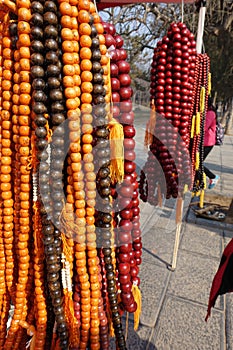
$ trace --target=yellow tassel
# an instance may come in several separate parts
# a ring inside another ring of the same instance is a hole
[[[212,84],[212,80],[211,73],[208,73],[208,93],[209,97],[211,94]]]
[[[110,144],[111,155],[110,172],[110,176],[113,183],[116,182],[120,183],[123,181],[124,177],[124,137],[123,126],[119,123],[113,118],[110,122],[109,120],[109,125],[108,125],[110,132],[109,138]]]
[[[199,152],[196,152],[196,157],[195,166],[195,170],[198,170],[200,165],[200,157]]]
[[[204,207],[204,190],[201,190],[200,194],[200,198],[199,207],[202,208]]]
[[[110,172],[110,176],[113,183],[118,181],[119,183],[123,182],[124,176],[124,137],[123,126],[114,119],[110,110],[109,109],[108,116],[109,123],[108,125],[110,132],[109,138],[111,154]],[[107,64],[108,70],[108,85],[106,86],[108,90],[108,94],[112,97],[111,81],[110,68],[110,57]],[[112,106],[112,100],[111,103]]]
[[[79,232],[79,227],[74,221],[74,217],[73,208],[71,211],[72,205],[68,203],[64,204],[64,205],[60,215],[60,219],[61,229],[64,233],[64,235],[68,238],[72,238],[78,234]]]
[[[200,112],[203,113],[205,108],[205,94],[206,90],[205,92],[205,87],[201,87],[200,98]]]
[[[137,304],[137,309],[134,313],[134,330],[136,331],[138,329],[140,317],[141,311],[141,307],[142,303],[141,298],[141,293],[139,287],[135,284],[133,284],[132,288],[132,292],[134,299]]]
[[[109,325],[109,333],[110,337],[115,337],[115,335],[112,320]]]
[[[195,127],[196,118],[195,115],[193,115],[192,120],[191,129],[191,133],[190,137],[193,138],[194,137]]]
[[[195,125],[196,127],[195,134],[198,135],[200,134],[200,114],[198,111],[195,118]]]
[[[153,140],[153,136],[155,132],[156,118],[156,114],[154,100],[153,98],[151,105],[151,107],[150,118],[148,122],[147,122],[145,135],[144,144],[145,146],[149,146],[152,144]]]
[[[206,175],[204,172],[203,176],[204,188],[205,190],[207,187]]]
[[[188,192],[188,185],[186,184],[185,183],[183,192],[184,194]]]

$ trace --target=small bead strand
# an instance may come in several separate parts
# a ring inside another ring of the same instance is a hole
[[[5,305],[7,299],[11,300],[7,292],[6,294],[5,268],[6,264],[6,259],[4,249],[3,226],[4,226],[3,221],[3,200],[1,194],[1,187],[0,190],[0,309],[1,313],[0,322],[0,345],[2,349],[5,340],[6,332],[6,326],[8,317],[8,313],[9,309],[7,311]],[[1,65],[0,78],[0,110],[2,114],[2,47],[3,35],[2,37],[3,29],[3,23],[0,23],[0,61]],[[2,117],[0,120],[0,139],[2,145]],[[5,183],[3,181],[5,176],[2,173],[0,168],[0,173],[1,183]],[[0,149],[0,154],[2,153]]]
[[[19,63],[20,70],[19,103],[19,143],[20,165],[20,191],[19,195],[20,199],[20,206],[22,213],[20,209],[20,219],[19,223],[21,236],[20,234],[18,243],[19,265],[19,271],[18,282],[16,288],[16,293],[15,308],[13,317],[6,341],[4,349],[11,349],[14,342],[15,335],[19,328],[19,320],[24,321],[26,318],[27,303],[26,296],[26,290],[28,278],[30,255],[29,257],[28,245],[30,233],[30,199],[29,195],[30,189],[30,169],[28,169],[28,156],[24,156],[24,152],[25,146],[28,150],[26,154],[30,154],[30,108],[29,106],[31,98],[29,93],[24,93],[22,86],[22,83],[30,83],[30,52],[29,48],[30,44],[30,38],[29,34],[19,34],[18,43],[19,54],[20,58]],[[31,17],[31,13],[27,2],[23,5],[18,1],[16,3],[19,8],[18,15],[18,32],[23,21],[29,22]],[[23,116],[27,115],[26,121],[25,125],[22,121]],[[20,297],[17,296],[17,292],[20,292]],[[25,293],[24,298],[23,296],[21,292]]]
[[[68,335],[64,312],[62,289],[60,280],[61,266],[61,241],[60,222],[59,220],[63,204],[62,205],[63,191],[62,173],[64,153],[64,128],[61,124],[63,120],[59,119],[57,123],[56,115],[64,113],[63,96],[61,88],[61,71],[60,52],[58,40],[59,23],[58,22],[58,7],[55,1],[46,1],[44,5],[43,23],[44,27],[44,34],[45,42],[44,46],[46,54],[45,56],[46,72],[46,79],[48,91],[48,95],[53,104],[48,106],[48,111],[51,116],[50,122],[55,132],[52,140],[51,149],[51,158],[49,182],[50,184],[50,196],[48,196],[48,205],[54,227],[52,225],[46,226],[47,232],[47,246],[45,251],[46,255],[46,262],[50,275],[48,284],[51,297],[57,325],[57,330],[59,338],[59,345],[62,350],[68,349]],[[59,154],[59,159],[56,159],[56,154]]]
[[[9,32],[9,28],[5,26],[3,45],[3,65],[10,74],[5,73],[5,79],[2,80],[2,110],[1,114],[2,118],[2,140],[1,173],[11,176],[12,170],[11,154],[12,138],[11,110],[12,108],[12,82],[9,78],[12,76],[11,72],[13,68],[13,54],[11,48],[11,41]],[[11,177],[9,182],[1,183],[1,196],[3,200],[3,233],[5,250],[6,262],[5,270],[7,293],[12,297],[14,277],[13,239],[13,203],[12,192]],[[6,79],[6,75],[10,75],[8,79]]]
[[[40,211],[41,205],[38,190],[38,160],[33,153],[31,157],[35,157],[33,165],[32,183],[33,197],[33,225],[34,247],[34,253],[33,260],[35,291],[34,290],[35,298],[35,315],[36,331],[35,348],[39,350],[43,350],[46,339],[47,313],[45,291],[45,277],[44,250],[42,238],[43,238],[42,231],[42,221]],[[44,60],[42,55],[40,52],[36,52],[34,47],[31,56],[32,90],[32,102],[33,134],[32,138],[33,146],[33,151],[35,150],[40,151],[36,145],[40,139],[36,135],[36,131],[38,134],[38,128],[44,126],[48,120],[42,115],[35,112],[35,110],[37,103],[43,103],[46,101],[46,97],[43,88],[45,84],[42,79],[44,72],[43,66]],[[43,6],[40,1],[32,2],[31,7],[32,14],[31,25],[31,37],[32,41],[43,39],[43,32],[41,33],[42,29],[36,24],[36,18],[41,18],[43,13]],[[41,85],[37,83],[41,81]]]

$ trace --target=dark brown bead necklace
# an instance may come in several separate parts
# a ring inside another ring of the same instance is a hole
[[[60,279],[61,267],[61,239],[60,224],[59,220],[63,206],[62,202],[63,194],[63,189],[62,174],[64,154],[64,130],[62,124],[63,118],[57,118],[57,114],[64,114],[65,110],[63,102],[63,97],[61,85],[61,66],[60,59],[61,57],[59,49],[58,34],[59,29],[58,22],[58,10],[55,1],[46,1],[44,5],[43,21],[44,29],[44,37],[45,59],[46,71],[45,71],[47,94],[52,102],[51,106],[47,106],[49,114],[51,118],[49,122],[54,134],[52,139],[50,165],[50,188],[51,196],[50,208],[51,218],[54,226],[47,226],[47,233],[48,243],[45,249],[46,262],[48,271],[48,285],[51,297],[57,325],[57,332],[60,339],[59,343],[62,350],[68,349],[69,344],[67,327],[64,314],[62,290]]]
[[[93,115],[95,127],[95,139],[96,145],[94,149],[95,155],[94,157],[97,176],[98,203],[98,210],[96,213],[96,231],[99,245],[102,249],[104,259],[106,274],[108,298],[110,306],[113,325],[118,349],[122,350],[126,349],[126,345],[122,327],[121,318],[118,309],[118,303],[117,299],[115,274],[112,259],[111,236],[112,236],[111,227],[111,215],[112,209],[110,199],[110,195],[111,191],[110,187],[109,168],[110,163],[109,132],[107,128],[107,122],[105,105],[102,101],[101,96],[105,96],[104,82],[103,77],[103,71],[98,58],[99,56],[97,37],[95,37],[95,28],[92,28],[92,45],[96,46],[95,49],[96,54],[93,59],[93,67],[92,71],[93,75],[93,99],[96,103],[93,107]]]

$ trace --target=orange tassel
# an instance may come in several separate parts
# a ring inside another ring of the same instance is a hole
[[[134,299],[137,304],[137,309],[134,313],[134,330],[136,331],[138,329],[140,317],[141,311],[142,302],[141,299],[141,293],[139,287],[135,284],[133,284],[132,288],[132,292]]]

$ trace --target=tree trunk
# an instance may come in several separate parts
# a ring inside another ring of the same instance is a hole
[[[223,113],[222,117],[220,121],[222,125],[222,126],[226,128],[227,124],[228,114],[229,116],[230,110],[230,105],[231,105],[229,101],[226,109]],[[223,108],[222,109],[223,111]]]
[[[227,120],[226,130],[225,133],[228,134],[228,135],[233,133],[233,99],[232,97],[231,102],[229,105],[230,109],[229,107],[230,111],[229,109],[229,116]]]

